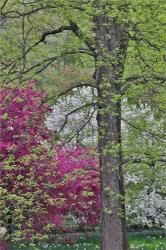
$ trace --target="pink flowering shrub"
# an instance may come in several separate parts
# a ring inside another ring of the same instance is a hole
[[[31,83],[26,86],[24,87],[14,87],[16,88],[8,87],[4,88],[0,90],[0,114],[1,134],[0,147],[1,153],[0,157],[3,159],[8,158],[8,156],[12,154],[17,158],[27,155],[30,151],[32,147],[38,146],[42,140],[49,139],[50,133],[47,129],[43,127],[43,121],[45,112],[49,111],[48,106],[40,102],[45,98],[45,94],[41,91],[36,91]]]
[[[80,227],[91,226],[98,226],[100,219],[100,190],[98,165],[98,160],[96,156],[92,154],[93,150],[85,148],[81,146],[74,147],[73,145],[68,148],[64,147],[60,150],[57,146],[57,156],[56,158],[57,166],[62,175],[64,179],[64,183],[63,192],[65,195],[66,202],[63,207],[63,212],[74,215],[78,219],[78,223]]]
[[[29,239],[34,240],[39,239],[48,234],[51,225],[56,226],[49,218],[49,210],[54,210],[54,214],[58,213],[64,201],[64,197],[60,192],[62,184],[62,178],[56,166],[55,161],[50,153],[49,146],[51,135],[48,129],[44,125],[45,113],[50,110],[44,103],[45,94],[41,91],[35,90],[34,85],[31,83],[23,87],[7,87],[0,90],[0,132],[1,136],[0,141],[0,157],[1,161],[0,166],[0,224],[8,230],[6,237],[10,240],[18,240]],[[61,224],[59,218],[58,225]]]
[[[68,230],[65,221],[67,216],[72,215],[76,220],[79,227],[94,226],[98,225],[100,218],[100,192],[98,162],[97,158],[93,153],[93,149],[86,149],[80,146],[74,147],[75,146],[65,147],[58,146],[53,150],[50,149],[50,143],[52,138],[52,134],[44,125],[45,113],[50,111],[49,107],[44,103],[45,95],[43,91],[36,90],[33,81],[27,85],[20,87],[5,87],[0,90],[0,161],[0,225],[7,228],[6,239],[15,241],[32,240],[41,239],[46,236],[52,231],[61,231]]]

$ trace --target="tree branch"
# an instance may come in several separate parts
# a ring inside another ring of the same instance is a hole
[[[128,121],[124,118],[123,117],[121,118],[122,120],[123,121],[128,125],[131,127],[132,127],[137,130],[139,130],[146,133],[148,135],[153,136],[151,137],[156,137],[158,139],[165,139],[166,137],[166,135],[150,131],[147,130],[141,127],[140,127],[137,125],[133,123]]]
[[[0,8],[1,11],[4,9],[8,1],[9,0],[4,0],[4,2],[3,2],[1,7]]]
[[[79,83],[75,85],[70,87],[64,91],[59,94],[58,97],[58,98],[63,96],[67,94],[73,90],[73,89],[81,87],[88,87],[97,88],[97,85],[95,85],[95,82],[91,81],[93,82]]]
[[[82,123],[80,127],[78,127],[76,132],[72,136],[68,137],[68,140],[67,138],[61,146],[62,147],[67,143],[69,143],[73,138],[77,137],[80,132],[85,128],[88,123],[92,118],[94,114],[95,110],[95,107],[93,111],[90,115],[90,117],[88,113],[88,115],[89,117],[84,120],[86,121]]]
[[[121,90],[122,94],[126,92],[125,91],[129,88],[128,87],[132,86],[130,85],[134,83],[137,84],[148,84],[148,83],[153,81],[153,83],[159,84],[160,81],[160,85],[161,84],[165,83],[166,79],[166,76],[162,75],[164,76],[157,76],[157,75],[147,78],[136,75],[132,75],[134,76],[131,76],[122,80],[124,82],[121,87]]]
[[[60,134],[63,130],[66,124],[67,124],[68,118],[70,115],[78,111],[91,106],[95,107],[96,103],[90,102],[92,103],[88,103],[82,106],[78,107],[75,109],[66,114],[65,117],[64,123],[62,125],[58,133]]]
[[[136,75],[132,75],[134,76],[131,76],[125,79],[125,82],[135,82],[144,83],[148,83],[150,81],[166,81],[166,76],[153,76],[150,78],[144,78]]]
[[[81,36],[82,38],[82,36],[79,31],[78,33],[78,28],[76,28],[77,26],[75,28],[73,27],[73,23],[69,23],[71,24],[69,25],[62,26],[56,29],[51,30],[43,32],[43,34],[42,34],[40,39],[26,50],[25,54],[26,54],[38,45],[43,42],[45,42],[45,40],[48,36],[53,35],[59,34],[64,32],[65,31],[71,31],[76,35],[80,37]],[[95,56],[94,49],[95,48],[91,49],[93,48],[88,44],[88,46],[90,49],[91,50],[83,49],[84,48],[80,49],[80,51],[84,52],[83,51],[87,53],[92,56]],[[85,42],[86,44],[87,46],[87,42]]]
[[[89,39],[85,37],[81,31],[76,23],[70,20],[69,22],[70,24],[71,31],[78,37],[84,41],[87,46],[93,53],[95,56],[95,49],[92,44],[89,40]]]
[[[43,34],[42,34],[40,39],[26,50],[25,54],[26,52],[26,54],[38,45],[43,42],[45,42],[46,37],[50,35],[53,35],[61,33],[65,31],[66,31],[70,30],[70,26],[62,26],[56,29],[43,32]]]
[[[122,163],[123,164],[133,163],[131,164],[143,163],[141,162],[145,163],[150,166],[153,166],[157,163],[155,162],[159,162],[166,163],[166,159],[165,158],[161,158],[154,160],[148,161],[147,159],[139,158],[134,158],[130,159],[124,159]]]

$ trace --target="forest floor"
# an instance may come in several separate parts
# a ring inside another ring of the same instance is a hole
[[[163,236],[165,235],[149,235],[146,233],[130,233],[129,235],[130,249],[133,250],[166,250],[166,237]],[[17,249],[24,250],[95,250],[100,249],[100,243],[99,238],[95,236],[90,239],[81,239],[75,243],[71,244],[56,244],[52,245],[47,243],[37,245],[39,246],[37,247],[30,247],[20,248],[10,247],[9,250],[19,250]]]

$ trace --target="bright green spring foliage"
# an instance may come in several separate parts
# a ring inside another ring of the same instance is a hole
[[[122,73],[118,78],[116,83],[120,85],[119,92],[112,97],[114,101],[120,100],[122,104],[122,115],[121,119],[122,127],[122,146],[124,170],[135,176],[138,176],[140,181],[132,186],[132,192],[137,194],[137,190],[145,188],[156,189],[163,195],[164,191],[162,183],[164,177],[163,172],[165,161],[165,132],[166,128],[164,115],[166,107],[165,102],[166,59],[165,46],[166,39],[165,34],[165,0],[125,0],[71,1],[65,0],[61,1],[53,0],[25,1],[9,0],[1,3],[0,7],[1,11],[0,28],[0,53],[1,79],[4,85],[10,82],[17,83],[21,83],[29,79],[35,79],[51,92],[54,96],[58,95],[61,90],[67,89],[74,85],[92,83],[95,89],[97,84],[92,80],[94,71],[100,66],[96,64],[96,46],[94,17],[98,15],[106,16],[110,23],[116,22],[116,23],[126,27],[126,36],[127,42],[126,55],[121,58],[117,58],[108,52],[105,48],[101,48],[104,55],[104,59],[101,63],[111,67],[119,61],[122,66]],[[161,176],[160,181],[156,177]],[[109,22],[106,27],[109,29]]]

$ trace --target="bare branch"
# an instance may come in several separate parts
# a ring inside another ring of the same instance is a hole
[[[65,31],[70,30],[70,26],[62,26],[56,29],[43,32],[42,36],[41,36],[40,40],[39,40],[28,48],[25,53],[26,53],[26,54],[38,45],[43,42],[45,42],[46,37],[50,35],[53,35],[61,33]]]
[[[58,97],[61,97],[67,94],[73,90],[73,89],[81,87],[88,87],[97,88],[97,84],[96,86],[95,81],[90,81],[92,82],[79,83],[73,86],[72,86],[59,94]]]
[[[75,109],[66,114],[65,117],[64,123],[62,125],[59,131],[59,134],[62,132],[67,123],[68,119],[69,116],[74,113],[78,111],[91,106],[95,107],[96,103],[90,102],[92,103],[88,103],[79,107],[78,107]]]
[[[9,0],[4,0],[1,7],[0,8],[1,11],[4,9],[8,1]]]
[[[95,110],[95,107],[93,111],[90,115],[90,116],[89,115],[88,113],[89,118],[88,116],[87,120],[85,117],[85,122],[83,122],[79,128],[77,128],[76,132],[71,136],[66,139],[61,146],[62,147],[67,143],[69,143],[73,138],[77,137],[79,133],[83,130],[92,118],[94,114]],[[88,167],[87,169],[89,169]]]

